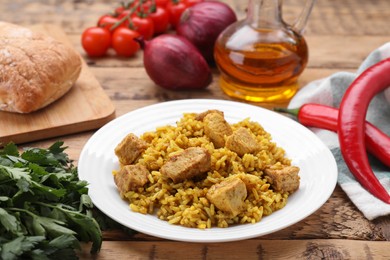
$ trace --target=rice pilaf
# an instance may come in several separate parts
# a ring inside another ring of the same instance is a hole
[[[272,140],[270,133],[266,132],[260,124],[252,121],[248,118],[233,124],[229,124],[234,134],[240,128],[248,129],[258,146],[258,151],[240,156],[235,152],[226,147],[216,148],[214,144],[205,133],[205,121],[198,118],[198,113],[185,113],[175,126],[165,126],[156,128],[154,132],[146,132],[138,138],[146,144],[145,148],[133,163],[148,169],[143,186],[130,190],[119,190],[122,198],[130,202],[131,210],[144,214],[156,214],[157,217],[170,223],[187,227],[204,229],[214,227],[227,227],[234,224],[253,223],[259,222],[263,216],[267,216],[286,205],[288,197],[293,191],[277,190],[272,185],[273,179],[265,174],[266,169],[278,170],[291,165],[291,160],[285,157],[285,152],[283,148],[277,146]],[[175,182],[163,174],[161,169],[172,157],[177,156],[189,147],[203,147],[211,156],[211,168],[202,175],[179,182]],[[245,184],[246,192],[239,213],[235,214],[220,209],[210,201],[208,194],[212,186],[237,177]],[[120,170],[113,170],[113,176],[117,175]],[[125,166],[121,163],[121,168]]]

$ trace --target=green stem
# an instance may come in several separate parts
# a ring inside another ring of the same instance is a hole
[[[31,216],[36,216],[35,214],[30,211],[24,209],[18,208],[4,208],[7,210],[21,212],[23,212]]]
[[[277,112],[287,113],[296,117],[297,117],[300,109],[298,108],[291,109],[285,108],[275,107],[277,108],[272,109]]]
[[[152,2],[152,4],[149,10],[149,13],[155,13],[157,9],[156,3],[155,0],[150,1]]]
[[[59,205],[67,206],[63,204],[57,204],[53,205],[40,202],[36,202],[34,203],[42,206],[45,206],[50,208],[57,209],[64,212],[69,213],[80,216],[83,216],[83,213],[79,211],[74,210],[70,210],[62,207]]]
[[[140,1],[139,3],[132,8],[131,8],[129,13],[127,15],[123,17],[110,28],[110,31],[112,31],[116,29],[118,27],[124,22],[127,20],[129,21],[129,27],[132,29],[134,29],[134,26],[132,22],[130,17],[136,10],[140,5]]]

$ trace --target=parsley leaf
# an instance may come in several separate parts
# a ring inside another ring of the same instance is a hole
[[[26,148],[23,152],[19,152],[17,146],[11,143],[0,149],[0,259],[18,259],[22,258],[45,259],[52,259],[57,257],[61,259],[78,259],[74,249],[80,249],[80,241],[87,242],[92,242],[91,253],[99,252],[102,241],[102,236],[100,226],[92,215],[93,205],[88,195],[87,182],[78,179],[77,169],[69,159],[62,142],[56,142],[47,149],[39,148]]]

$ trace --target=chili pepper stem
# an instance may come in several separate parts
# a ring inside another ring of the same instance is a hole
[[[289,109],[287,108],[275,107],[277,108],[272,109],[277,112],[286,113],[297,117],[300,110],[300,108]]]

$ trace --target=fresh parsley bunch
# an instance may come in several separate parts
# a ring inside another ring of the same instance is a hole
[[[77,168],[73,165],[64,151],[63,142],[57,142],[47,149],[35,148],[27,148],[20,154],[17,145],[10,143],[0,150],[0,259],[18,259],[22,258],[43,259],[72,259],[77,258],[75,250],[80,248],[80,241],[92,242],[91,254],[100,251],[102,236],[100,228],[92,214],[93,205],[87,193],[87,182],[78,179]]]

